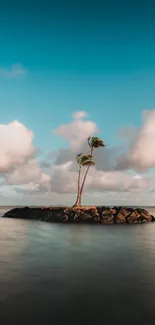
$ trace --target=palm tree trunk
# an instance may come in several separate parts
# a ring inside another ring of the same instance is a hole
[[[79,203],[80,199],[80,182],[81,170],[81,166],[79,166],[78,179],[78,189],[77,198],[75,204],[74,203],[73,207],[80,205]]]
[[[79,194],[78,206],[79,205],[81,205],[82,192],[83,192],[84,187],[86,179],[86,178],[89,170],[91,166],[90,164],[87,168],[86,172],[85,173],[81,187]],[[91,148],[91,156],[93,152],[93,148]]]
[[[90,166],[88,166],[85,174],[83,180],[81,187],[81,189],[79,195],[79,205],[81,205],[82,192],[83,192],[84,187],[86,179]]]

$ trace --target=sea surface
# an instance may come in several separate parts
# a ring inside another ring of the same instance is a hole
[[[0,325],[22,324],[79,325],[87,324],[104,325],[114,324],[123,325],[133,324],[150,325],[155,325],[155,223],[139,225],[111,225],[107,226],[95,225],[81,225],[53,224],[36,221],[9,219],[0,218]],[[146,208],[155,216],[155,208]],[[1,215],[9,208],[4,206]]]

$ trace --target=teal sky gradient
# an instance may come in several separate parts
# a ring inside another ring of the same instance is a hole
[[[132,124],[139,126],[141,122],[141,113],[143,109],[153,108],[155,104],[155,6],[152,1],[130,1],[130,3],[122,1],[93,1],[28,1],[14,1],[1,1],[0,8],[0,24],[1,28],[0,39],[1,46],[0,57],[0,67],[8,70],[12,64],[19,63],[29,71],[25,76],[13,78],[1,75],[0,80],[1,123],[7,123],[16,119],[32,129],[35,135],[35,144],[46,152],[64,145],[63,140],[51,134],[51,130],[69,121],[73,111],[84,110],[89,114],[90,119],[97,123],[101,135],[109,145],[115,145],[117,132],[120,127]]]

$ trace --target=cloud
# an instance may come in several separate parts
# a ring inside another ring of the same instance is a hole
[[[32,182],[36,182],[41,179],[41,169],[39,165],[39,162],[35,159],[31,159],[33,160],[30,160],[26,163],[23,165],[17,166],[12,172],[7,174],[6,176],[6,180],[7,184],[12,185],[24,184],[28,184]]]
[[[69,123],[58,127],[53,132],[67,140],[69,145],[67,149],[60,149],[49,154],[46,160],[39,161],[39,158],[34,156],[36,149],[33,144],[33,140],[34,136],[32,131],[18,121],[14,121],[6,125],[0,125],[0,144],[1,148],[0,155],[0,173],[4,178],[6,186],[14,188],[14,193],[23,195],[30,199],[33,193],[34,201],[40,198],[46,200],[57,196],[56,202],[60,199],[60,203],[65,202],[62,197],[66,198],[66,205],[70,198],[75,199],[77,191],[77,187],[78,167],[76,161],[76,154],[80,152],[89,153],[90,149],[87,143],[87,137],[97,134],[97,126],[93,121],[89,120],[86,113],[81,111],[73,113],[73,120]],[[155,119],[155,110],[144,114],[143,126],[139,130],[135,129],[134,135],[130,136],[129,128],[124,131],[125,138],[128,142],[128,146],[123,155],[124,146],[109,148],[94,149],[94,156],[96,161],[96,165],[90,169],[84,190],[84,203],[85,199],[92,203],[92,199],[99,203],[99,198],[104,197],[114,200],[118,199],[118,202],[125,197],[127,198],[132,195],[142,195],[151,189],[152,182],[151,177],[146,174],[137,172],[138,170],[142,171],[155,163],[155,158],[152,139],[155,135],[154,127]],[[85,168],[82,168],[82,178],[84,173]],[[145,158],[146,152],[148,160]],[[53,160],[51,165],[50,160]]]
[[[51,152],[50,156],[54,159],[54,165],[62,165],[68,162],[68,161],[72,161],[72,164],[70,166],[70,171],[77,171],[76,154],[80,153],[90,153],[90,149],[87,142],[87,138],[96,134],[97,130],[97,126],[94,122],[87,120],[83,120],[83,118],[87,114],[84,112],[77,112],[73,114],[74,118],[70,124],[63,125],[57,128],[54,132],[59,135],[68,140],[69,147],[64,149],[62,148],[55,152]],[[114,170],[118,159],[122,151],[122,147],[118,147],[109,148],[107,147],[94,150],[94,157],[96,164],[96,170],[107,171]],[[80,116],[80,120],[78,119],[75,120],[75,116]]]
[[[50,153],[49,157],[54,160],[54,165],[61,165],[68,162],[68,161],[72,161],[72,165],[70,167],[70,171],[77,171],[76,154],[81,153],[90,153],[90,149],[87,142],[87,138],[96,134],[98,130],[97,125],[92,121],[82,119],[88,115],[84,112],[75,112],[73,115],[73,120],[70,124],[62,125],[53,131],[55,134],[60,135],[67,140],[69,144],[69,148],[62,148],[55,152],[55,151]],[[107,171],[114,170],[118,160],[122,152],[123,147],[121,146],[110,148],[106,147],[104,148],[96,149],[93,154],[96,164],[96,170],[102,170]],[[80,115],[80,119],[75,119],[75,117],[79,117]]]
[[[116,147],[112,148],[104,147],[106,148],[102,148],[94,150],[94,157],[96,169],[102,171],[111,171],[115,169],[116,163],[120,154],[122,150],[122,148],[120,147]],[[74,152],[71,148],[64,149],[60,149],[55,157],[54,164],[57,165],[61,165],[68,162],[68,161],[72,161],[72,165],[70,166],[70,170],[73,171],[77,171],[76,154],[80,152],[85,153],[90,153],[90,149],[88,146],[87,139],[85,139],[85,143],[81,146],[80,146],[78,151]]]
[[[84,112],[75,112],[73,115],[73,121],[69,124],[64,124],[57,128],[58,129],[53,130],[53,133],[63,137],[64,139],[68,141],[70,147],[74,152],[78,151],[85,142],[87,138],[96,132],[97,132],[97,127],[95,123],[89,120],[86,120],[86,121],[82,119],[87,114]]]
[[[34,155],[36,150],[33,144],[33,140],[34,136],[33,132],[27,128],[21,123],[17,121],[13,121],[13,122],[6,124],[0,124],[0,173],[4,173],[8,172],[12,169],[25,163],[30,157]]]
[[[27,192],[34,193],[46,193],[50,190],[51,193],[51,179],[50,175],[49,175],[45,173],[41,173],[40,176],[37,181],[29,183],[28,184],[26,190],[27,188]]]
[[[39,195],[41,194],[46,195],[50,192],[51,194],[51,179],[50,175],[47,174],[40,171],[40,173],[36,174],[36,179],[33,177],[31,180],[31,182],[27,182],[29,181],[29,177],[25,178],[23,182],[25,186],[24,187],[22,186],[14,187],[15,192],[19,194],[35,195]],[[21,185],[20,180],[21,179],[16,179],[16,182],[14,179],[15,184],[17,185]],[[28,174],[27,175],[28,177]]]
[[[84,111],[78,111],[74,113],[72,114],[74,115],[72,115],[74,119],[80,119],[86,117],[87,117],[87,113]]]
[[[51,188],[51,176],[43,171],[41,165],[41,163],[36,159],[30,159],[24,164],[16,167],[12,172],[5,175],[5,185],[7,185],[11,186],[15,185],[14,189],[15,189],[16,193],[26,193],[30,195],[32,194],[43,193],[47,193]],[[15,186],[20,186],[18,187]]]
[[[111,171],[100,171],[95,168],[97,167],[92,167],[89,172],[85,186],[85,192],[92,191],[96,191],[100,192],[107,191],[117,191],[122,190],[127,191],[131,191],[136,188],[136,189],[143,190],[147,189],[150,185],[150,181],[148,177],[144,176],[136,175],[129,173],[131,172]],[[55,165],[52,170],[50,182],[50,186],[51,192],[58,193],[77,193],[77,180],[78,174],[77,170],[72,169],[73,161],[69,161],[65,163],[60,165]],[[85,166],[82,170],[81,180],[82,179],[86,169]]]
[[[41,168],[46,169],[50,168],[51,166],[51,164],[49,162],[45,161],[41,161],[40,164]]]
[[[51,191],[58,193],[75,193],[77,190],[77,172],[76,153],[81,152],[88,153],[90,150],[87,143],[87,137],[97,132],[97,125],[91,121],[87,124],[88,121],[82,119],[87,115],[80,112],[73,113],[73,121],[69,124],[58,127],[54,132],[63,137],[67,138],[70,146],[66,149],[60,149],[55,157],[54,165],[51,180]],[[125,172],[123,167],[122,170],[117,170],[118,166],[117,165],[122,153],[123,147],[119,147],[109,148],[107,147],[94,150],[94,156],[96,163],[95,168],[90,169],[85,187],[85,191],[133,191],[136,189],[140,191],[145,190],[149,187],[150,183],[148,178],[126,171]],[[126,131],[125,128],[122,134],[128,139],[130,127]],[[132,135],[137,136],[138,132],[133,126],[132,129]],[[74,117],[78,117],[76,121]],[[134,139],[130,137],[130,141]]]
[[[121,139],[126,140],[130,140],[130,141],[137,136],[138,130],[132,125],[131,125],[128,127],[120,128],[118,132],[118,135]]]
[[[51,191],[57,193],[75,193],[77,189],[77,172],[75,171],[70,171],[70,168],[72,164],[72,161],[68,161],[68,162],[61,165],[55,165],[52,172],[51,185]]]
[[[144,192],[148,189],[150,185],[150,180],[146,177],[141,177],[138,175],[133,175],[128,172],[121,172],[115,171],[109,172],[97,171],[96,168],[92,168],[89,174],[85,185],[84,192],[84,198],[88,196],[88,194],[94,197],[94,193],[98,193],[98,196],[101,194],[115,192],[119,198],[119,194],[120,192],[122,197],[127,192],[131,194],[137,193],[139,194]],[[15,188],[16,192],[29,195],[45,195],[43,194],[51,195],[51,199],[55,194],[60,195],[67,195],[66,200],[69,194],[69,197],[73,196],[73,200],[75,199],[77,191],[77,181],[78,173],[70,170],[72,163],[71,161],[61,165],[55,165],[50,176],[43,173],[39,176],[38,180],[27,184],[24,188],[22,187]],[[82,178],[84,173],[85,169],[83,169]],[[62,200],[62,197],[59,198]]]
[[[11,78],[16,78],[21,77],[26,75],[28,71],[26,71],[28,70],[21,65],[23,64],[17,63],[19,64],[14,64],[9,68],[0,67],[0,76]]]
[[[120,157],[117,164],[117,168],[121,170],[129,169],[133,169],[139,171],[144,171],[149,169],[155,166],[155,110],[151,110],[153,111],[145,111],[143,114],[143,125],[138,131],[133,138],[129,143],[129,146],[127,151],[124,155]]]

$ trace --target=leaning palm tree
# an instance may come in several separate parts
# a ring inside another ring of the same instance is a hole
[[[103,141],[100,138],[96,137],[89,137],[88,140],[88,144],[91,150],[90,155],[83,155],[81,154],[77,155],[77,161],[79,165],[78,182],[78,192],[77,199],[74,205],[75,206],[80,206],[81,204],[82,193],[84,188],[85,183],[88,172],[91,166],[95,164],[94,159],[93,161],[93,156],[92,156],[94,148],[105,147],[105,145]],[[82,183],[81,187],[80,189],[80,185],[81,167],[83,166],[87,166],[87,167]]]
[[[81,204],[80,191],[80,184],[81,170],[82,166],[90,166],[95,164],[94,160],[92,159],[92,155],[86,155],[78,154],[76,158],[79,168],[78,175],[78,189],[77,198],[75,203],[74,206],[79,206]]]

